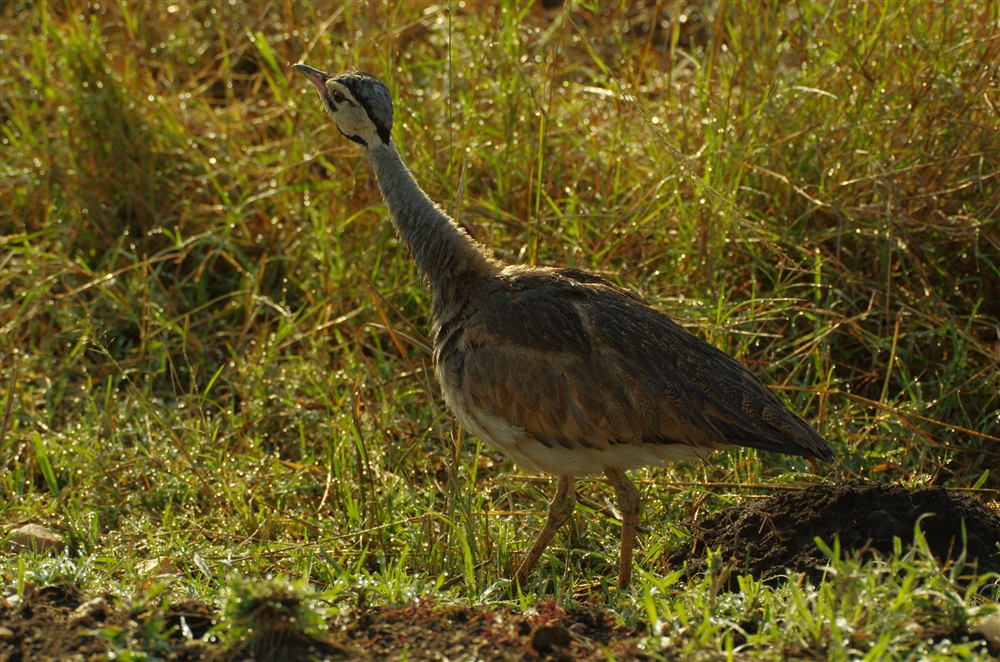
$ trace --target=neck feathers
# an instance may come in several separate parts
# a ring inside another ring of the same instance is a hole
[[[420,275],[429,285],[434,303],[433,315],[437,324],[455,312],[454,307],[462,304],[471,290],[500,269],[499,263],[485,253],[481,246],[422,191],[410,172],[403,163],[393,143],[389,142],[377,145],[368,151],[382,195],[397,233],[410,249]]]

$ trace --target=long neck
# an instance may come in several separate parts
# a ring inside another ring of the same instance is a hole
[[[434,316],[437,322],[456,304],[460,305],[471,289],[498,269],[498,262],[485,254],[477,242],[424,193],[402,161],[392,142],[379,145],[368,151],[382,195],[397,233],[410,249],[420,275],[428,282],[434,302]]]

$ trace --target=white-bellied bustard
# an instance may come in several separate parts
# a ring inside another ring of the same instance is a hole
[[[573,507],[573,479],[602,472],[616,491],[622,522],[618,587],[628,587],[640,505],[639,492],[624,472],[643,466],[705,456],[718,447],[737,446],[832,460],[831,446],[734,359],[686,331],[665,313],[601,277],[581,270],[507,265],[494,258],[427,197],[403,163],[391,139],[393,107],[388,87],[370,74],[360,72],[332,75],[298,63],[295,67],[314,84],[340,132],[366,150],[395,229],[409,249],[432,294],[434,361],[446,402],[466,428],[513,459],[519,467],[555,474],[559,483],[544,526],[514,577],[522,585],[554,535],[569,517]]]

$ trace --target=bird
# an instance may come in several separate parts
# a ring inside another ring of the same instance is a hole
[[[572,515],[576,479],[603,473],[616,495],[621,526],[617,587],[624,590],[630,586],[641,494],[625,472],[684,459],[706,459],[715,449],[741,447],[833,461],[833,449],[814,429],[786,407],[759,379],[726,353],[688,331],[664,311],[601,276],[581,269],[509,264],[498,259],[427,196],[401,158],[392,138],[393,98],[383,80],[361,70],[332,75],[301,63],[292,66],[313,84],[339,132],[366,152],[392,223],[430,291],[434,366],[446,404],[466,429],[525,469],[554,475],[558,482],[543,527],[512,578],[522,588],[554,536]]]

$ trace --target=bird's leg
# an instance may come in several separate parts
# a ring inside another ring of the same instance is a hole
[[[574,506],[572,491],[572,481],[569,476],[559,475],[557,490],[548,508],[548,518],[543,528],[516,573],[515,580],[522,587],[526,585],[527,577],[556,533],[569,518]]]
[[[616,491],[619,509],[622,519],[620,563],[618,581],[618,589],[624,589],[629,586],[631,576],[633,552],[640,509],[640,493],[623,470],[615,468],[609,468],[604,471],[607,478]]]

